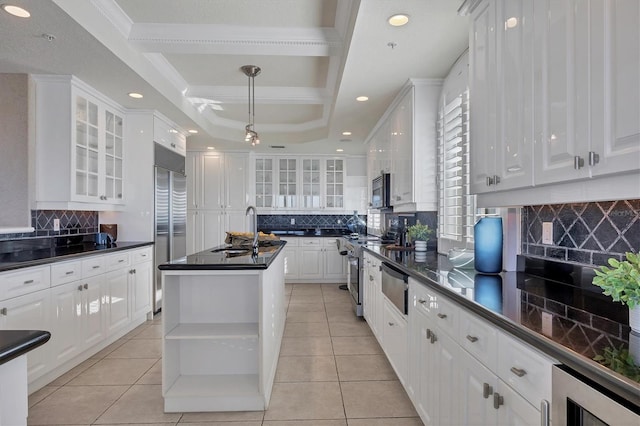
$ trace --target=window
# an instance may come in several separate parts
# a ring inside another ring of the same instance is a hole
[[[459,242],[461,246],[473,244],[473,228],[476,218],[475,196],[470,194],[468,104],[469,93],[467,87],[465,89],[447,102],[440,110],[438,124],[439,150],[439,237]]]

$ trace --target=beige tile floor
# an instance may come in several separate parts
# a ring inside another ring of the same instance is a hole
[[[159,317],[144,324],[93,357],[30,396],[28,425],[151,425],[286,426],[422,426],[419,418],[366,322],[354,316],[347,291],[339,290],[337,284],[286,284],[288,305],[286,326],[269,409],[263,412],[195,413],[164,413],[161,392],[161,326]]]

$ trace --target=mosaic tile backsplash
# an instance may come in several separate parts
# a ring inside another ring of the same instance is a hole
[[[295,230],[309,228],[342,229],[347,227],[347,221],[353,216],[352,214],[344,215],[307,215],[293,214],[291,215],[258,215],[258,228],[270,230]],[[360,218],[366,222],[368,216],[364,215],[359,215]],[[292,218],[295,223],[291,224]]]
[[[45,210],[31,210],[31,226],[35,228],[35,231],[30,233],[6,234],[0,234],[0,240],[8,240],[22,238],[28,238],[50,236],[83,234],[94,233],[98,232],[99,224],[99,219],[98,212],[90,211]],[[53,223],[55,218],[60,219],[60,231],[54,231]]]
[[[625,252],[631,251],[636,253],[640,251],[640,200],[622,200],[620,201],[561,204],[534,206],[525,206],[522,210],[522,254],[536,257],[596,266],[605,265],[608,258],[613,257],[623,260]],[[542,244],[542,222],[553,222],[553,244]]]

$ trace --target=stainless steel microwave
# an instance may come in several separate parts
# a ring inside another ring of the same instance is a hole
[[[377,209],[390,208],[391,206],[390,202],[391,176],[389,173],[382,173],[381,175],[372,180],[372,184],[371,207]]]

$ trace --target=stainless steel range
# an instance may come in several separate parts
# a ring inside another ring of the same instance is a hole
[[[356,239],[344,237],[340,239],[340,251],[347,251],[348,270],[347,279],[347,287],[350,293],[356,316],[363,316],[363,310],[362,303],[363,297],[361,285],[363,281],[363,252],[362,245],[379,242],[379,237],[372,237],[362,236]]]

